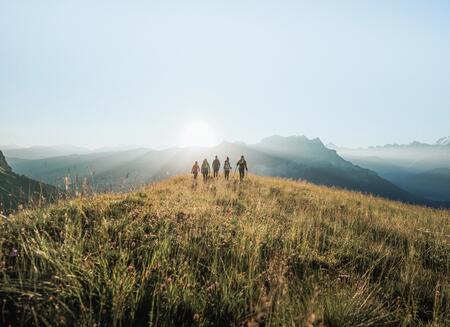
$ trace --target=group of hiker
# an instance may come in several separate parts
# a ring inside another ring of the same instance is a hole
[[[199,166],[198,161],[195,161],[191,171],[194,177],[195,181],[200,171],[202,175],[204,182],[207,182],[210,177],[211,169],[210,165],[206,157],[203,161],[201,166]],[[242,155],[240,159],[236,165],[236,171],[238,168],[241,182],[244,178],[245,174],[248,170],[247,163],[243,155]],[[223,165],[224,174],[225,180],[229,180],[230,174],[232,168],[229,157],[227,157]],[[216,155],[214,161],[213,159],[212,165],[213,177],[216,178],[219,176],[219,172],[221,165],[220,161]]]

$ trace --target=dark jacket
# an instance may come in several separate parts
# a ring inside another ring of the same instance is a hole
[[[237,163],[237,165],[239,168],[239,170],[248,170],[248,169],[247,165],[246,160],[241,158]]]
[[[219,170],[220,166],[220,161],[217,159],[215,159],[212,164],[213,169],[215,170]]]

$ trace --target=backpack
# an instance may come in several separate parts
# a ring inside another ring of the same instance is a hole
[[[210,167],[208,162],[204,162],[203,164],[202,162],[201,170],[204,171],[209,171],[210,169]]]

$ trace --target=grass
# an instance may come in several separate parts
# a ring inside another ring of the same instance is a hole
[[[37,207],[56,200],[65,196],[56,187],[45,184],[14,173],[0,166],[0,214],[9,214],[21,207]]]
[[[17,214],[0,225],[0,325],[153,326],[226,325],[259,326],[448,326],[450,307],[449,273],[450,269],[450,211],[407,205],[357,193],[286,180],[252,176],[243,183],[219,180],[193,187],[189,176],[178,176],[130,194],[111,194],[67,201],[56,205]]]

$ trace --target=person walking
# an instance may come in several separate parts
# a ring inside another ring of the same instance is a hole
[[[248,172],[247,162],[246,161],[243,155],[242,155],[240,160],[237,162],[237,166],[239,169],[240,180],[241,182],[244,178],[246,170]]]
[[[200,170],[200,166],[198,165],[198,161],[195,161],[195,162],[192,168],[191,173],[193,174],[194,180],[196,180],[199,172]]]
[[[210,166],[206,158],[205,158],[202,164],[201,169],[203,177],[203,181],[206,182],[207,182],[210,172]]]
[[[224,170],[225,180],[229,180],[230,170],[231,172],[232,168],[230,162],[229,157],[227,157],[224,163]]]
[[[214,160],[212,164],[213,170],[213,176],[214,178],[218,177],[218,173],[220,168],[220,162],[217,155],[216,155]]]

